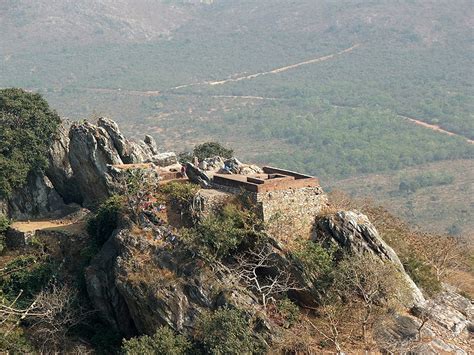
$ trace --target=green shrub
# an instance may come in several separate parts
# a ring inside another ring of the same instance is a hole
[[[231,204],[227,204],[216,214],[211,214],[199,222],[195,227],[183,235],[192,243],[193,248],[205,256],[213,258],[215,257],[219,259],[229,256],[243,245],[258,241],[260,237],[253,214],[237,205]]]
[[[164,193],[169,201],[178,204],[183,207],[189,205],[192,201],[195,195],[199,189],[199,186],[194,184],[188,183],[182,183],[174,181],[165,184],[160,187],[160,191]]]
[[[406,177],[401,179],[399,186],[399,192],[406,193],[415,193],[418,189],[426,187],[434,186],[451,185],[454,181],[454,176],[451,175],[445,172],[430,172],[426,173],[423,173],[414,177]]]
[[[420,259],[413,255],[410,255],[403,260],[403,265],[406,271],[417,285],[429,296],[433,296],[441,290],[441,285],[440,281],[438,281],[434,272],[430,266],[422,262]]]
[[[153,336],[144,335],[142,336],[123,341],[122,351],[126,354],[133,355],[137,354],[144,355],[172,355],[181,355],[186,354],[191,347],[191,343],[184,336],[177,334],[167,327],[160,327]]]
[[[2,293],[8,300],[12,300],[21,293],[21,297],[16,304],[20,307],[32,299],[55,275],[58,269],[56,264],[52,261],[39,259],[34,256],[21,256],[16,258],[5,266],[3,272],[5,276],[0,279],[0,288]]]
[[[12,190],[21,186],[25,183],[28,173],[34,170],[44,169],[47,165],[47,152],[59,127],[61,120],[55,111],[51,110],[48,104],[41,95],[32,93],[19,89],[11,88],[0,90],[0,196],[8,196]]]
[[[302,264],[304,269],[305,275],[311,278],[317,278],[330,272],[333,267],[334,263],[333,261],[336,250],[335,248],[325,248],[320,244],[310,240],[306,240],[301,242],[298,249],[293,254]]]
[[[214,354],[236,354],[265,353],[264,348],[261,343],[257,339],[253,337],[251,324],[247,319],[244,313],[240,310],[227,308],[222,308],[212,312],[207,312],[202,314],[198,320],[197,327],[197,338],[203,345],[207,353]]]
[[[12,329],[11,328],[9,333],[0,335],[0,353],[5,354],[33,354],[33,347],[28,340],[22,329],[18,327],[16,327]]]
[[[178,161],[182,164],[189,162],[192,162],[193,158],[193,153],[191,152],[182,152],[178,154]]]
[[[87,225],[87,231],[94,239],[99,246],[103,245],[108,239],[117,227],[121,212],[123,209],[123,199],[119,196],[112,196],[103,203],[100,206],[94,216],[89,219]]]
[[[296,323],[299,319],[300,315],[300,310],[298,306],[290,300],[288,299],[283,299],[277,303],[277,308],[282,317],[284,318],[287,324],[288,325],[285,326],[290,327]]]
[[[4,250],[5,246],[5,237],[4,235],[10,224],[10,220],[5,216],[2,214],[0,214],[0,253]]]
[[[220,143],[216,142],[207,142],[202,144],[198,145],[194,148],[193,153],[200,161],[204,159],[216,156],[220,156],[226,159],[232,158],[233,154],[233,150],[223,147]]]
[[[0,235],[4,234],[10,225],[10,221],[5,215],[1,214],[0,215]]]

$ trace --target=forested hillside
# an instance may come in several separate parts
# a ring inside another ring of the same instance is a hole
[[[228,143],[244,158],[303,171],[320,176],[325,184],[334,180],[375,173],[396,171],[429,163],[474,158],[474,136],[473,101],[472,2],[462,0],[453,2],[429,0],[369,1],[276,0],[156,1],[23,0],[1,2],[0,9],[1,87],[19,86],[42,92],[59,113],[78,120],[101,112],[117,119],[129,134],[153,133],[160,144],[179,151],[188,149],[202,140],[218,140]],[[439,126],[453,135],[435,131],[411,122],[407,117]]]

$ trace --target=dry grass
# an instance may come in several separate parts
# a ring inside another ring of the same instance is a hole
[[[402,258],[408,255],[413,254],[426,263],[436,263],[439,267],[444,251],[452,255],[451,262],[445,264],[445,270],[440,281],[446,282],[455,286],[466,295],[473,298],[474,294],[474,248],[472,244],[472,236],[453,238],[446,235],[427,233],[406,223],[392,214],[383,207],[375,205],[373,201],[367,199],[363,200],[353,200],[341,191],[335,191],[329,194],[330,203],[336,210],[345,209],[356,209],[366,214],[377,229],[382,237],[395,251]]]

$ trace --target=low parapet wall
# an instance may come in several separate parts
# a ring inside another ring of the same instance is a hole
[[[318,178],[286,170],[270,167],[263,167],[264,174],[257,174],[248,176],[242,175],[237,175],[215,174],[213,180],[214,184],[217,185],[238,189],[242,189],[250,192],[259,193],[290,189],[291,188],[296,189],[308,187],[315,187],[320,186]]]

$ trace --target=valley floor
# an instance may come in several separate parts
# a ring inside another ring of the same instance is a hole
[[[463,234],[469,236],[474,229],[474,160],[457,160],[433,163],[402,170],[394,173],[378,174],[371,174],[342,180],[329,184],[327,188],[343,191],[358,199],[370,197],[379,204],[408,222],[413,223],[422,228],[437,233]],[[452,179],[452,183],[442,184],[436,184],[419,188],[412,192],[406,192],[400,191],[400,185],[402,181],[412,181],[421,176],[436,176],[436,174],[444,174]]]

